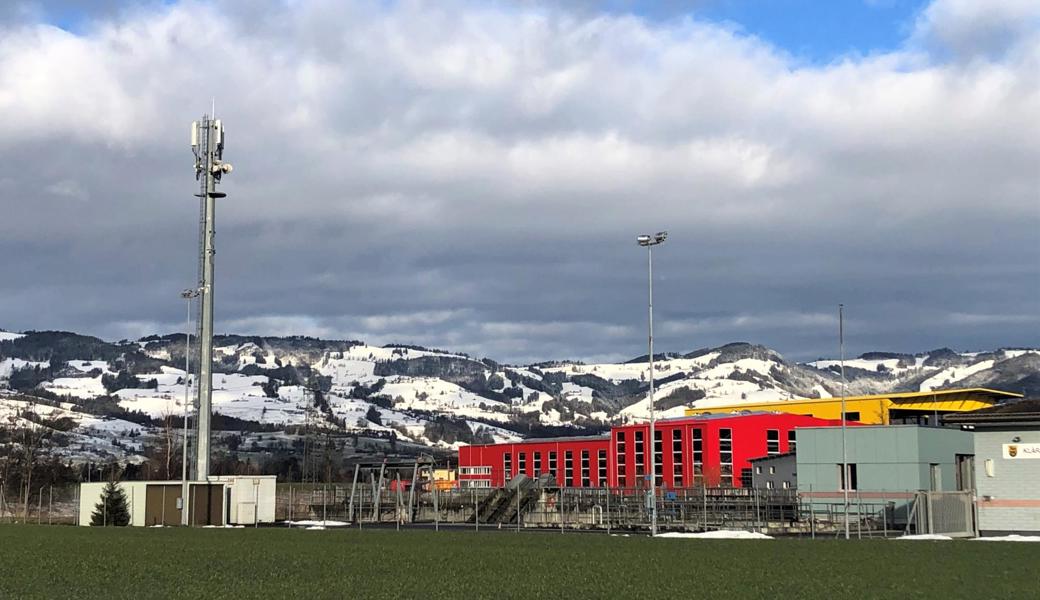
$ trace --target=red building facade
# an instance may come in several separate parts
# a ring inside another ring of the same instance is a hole
[[[465,446],[459,447],[459,475],[460,487],[501,487],[520,472],[534,479],[545,473],[551,473],[557,481],[566,487],[605,487],[609,479],[610,469],[609,448],[611,439],[607,436],[573,437],[534,439],[517,443]]]
[[[841,422],[801,415],[778,413],[756,413],[744,415],[706,415],[658,420],[655,427],[655,443],[657,486],[666,489],[697,487],[745,487],[750,479],[751,459],[795,451],[795,428],[833,426]],[[459,478],[461,487],[500,487],[519,473],[532,477],[551,472],[563,487],[649,487],[649,423],[613,427],[609,437],[578,437],[528,440],[520,443],[467,446],[459,448]]]

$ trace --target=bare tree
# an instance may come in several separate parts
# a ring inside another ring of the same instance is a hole
[[[46,442],[53,431],[39,422],[40,418],[36,411],[36,403],[33,397],[26,397],[27,405],[21,416],[19,436],[24,461],[23,468],[24,501],[22,518],[24,522],[28,522],[30,503],[32,480],[37,461],[45,454]]]
[[[162,479],[166,480],[171,480],[172,465],[177,446],[176,441],[177,436],[174,424],[174,417],[171,412],[165,411],[161,416],[162,420],[162,430],[161,432],[163,445],[162,458],[164,467]]]

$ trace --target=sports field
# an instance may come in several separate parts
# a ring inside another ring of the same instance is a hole
[[[771,598],[1035,598],[1040,545],[965,541],[714,540],[660,539],[582,534],[446,531],[234,529],[109,529],[0,525],[0,598],[159,598],[163,597],[386,598]]]

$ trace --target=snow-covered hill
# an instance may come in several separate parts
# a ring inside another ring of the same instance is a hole
[[[529,436],[601,429],[613,423],[644,419],[649,411],[646,356],[625,363],[585,364],[576,361],[512,367],[447,351],[400,345],[377,347],[354,341],[332,341],[301,337],[219,336],[216,340],[213,411],[229,419],[228,429],[248,423],[267,430],[313,425],[339,431],[388,437],[422,446],[446,449],[477,441],[504,441]],[[12,388],[0,396],[0,426],[15,426],[27,411],[26,396],[40,396],[50,419],[66,417],[70,438],[97,439],[96,450],[131,455],[139,449],[132,443],[117,443],[137,430],[152,431],[160,420],[185,413],[184,335],[155,336],[116,343],[63,332],[0,333],[0,389]],[[802,364],[786,361],[778,352],[762,346],[735,342],[721,347],[655,357],[655,403],[659,416],[680,416],[686,408],[837,395],[840,391],[839,362],[828,358]],[[1028,393],[1040,391],[1040,350],[1018,349],[963,353],[942,349],[923,354],[869,353],[844,362],[850,394],[962,387],[990,387]],[[88,451],[70,444],[70,455]]]

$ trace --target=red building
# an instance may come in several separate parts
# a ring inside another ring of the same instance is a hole
[[[459,448],[459,479],[461,488],[480,487],[501,487],[520,472],[534,479],[544,473],[551,473],[558,482],[567,487],[605,487],[610,473],[609,447],[611,443],[610,437],[606,435],[533,439],[516,443],[463,446]]]
[[[655,426],[657,486],[668,489],[708,486],[743,487],[742,474],[750,481],[751,459],[795,451],[794,429],[802,427],[833,426],[841,422],[800,415],[781,413],[755,413],[742,415],[713,414],[658,420]],[[460,487],[500,487],[519,472],[531,477],[550,472],[565,487],[647,487],[649,423],[613,427],[610,436],[534,439],[516,443],[460,447],[459,451]]]

